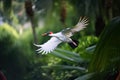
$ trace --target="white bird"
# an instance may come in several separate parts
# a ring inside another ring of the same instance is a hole
[[[73,36],[74,33],[82,30],[85,28],[86,28],[86,27],[88,24],[88,19],[85,17],[81,18],[83,17],[80,17],[79,22],[72,28],[67,28],[57,33],[50,32],[42,34],[44,35],[42,36],[51,36],[51,39],[49,40],[45,43],[40,45],[35,44],[33,44],[39,48],[35,51],[38,51],[38,53],[46,54],[51,52],[56,49],[56,48],[60,43],[65,42],[69,43],[75,46],[76,47],[79,45],[69,37]]]

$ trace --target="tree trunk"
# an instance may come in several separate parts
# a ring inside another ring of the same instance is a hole
[[[105,23],[104,16],[108,22],[110,20],[112,19],[112,0],[104,0],[106,1],[102,0],[99,0],[99,13],[96,17],[95,28],[95,32],[96,36],[99,36],[104,28],[105,27]]]
[[[105,23],[102,16],[101,17],[100,15],[96,17],[95,28],[95,34],[98,38],[99,36],[103,30],[105,26]]]
[[[33,35],[34,39],[34,43],[38,44],[36,43],[38,43],[37,39],[36,30],[35,29],[36,25],[34,21],[35,21],[34,18],[35,17],[31,18],[30,22],[31,20],[31,22]]]
[[[61,7],[60,16],[60,20],[64,26],[66,25],[65,20],[66,22],[66,1],[65,0],[61,0]]]
[[[114,1],[110,0],[105,0],[105,6],[106,16],[110,21],[112,18],[112,14],[113,16],[112,11],[112,2]]]
[[[32,8],[32,1],[31,0],[27,0],[25,1],[25,5],[26,13],[27,15],[30,20],[32,27],[33,36],[34,40],[34,43],[37,43],[37,39],[36,32],[35,28],[36,26],[34,15],[34,12]]]

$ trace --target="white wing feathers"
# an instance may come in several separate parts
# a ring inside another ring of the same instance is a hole
[[[75,32],[77,32],[84,29],[84,27],[85,29],[88,24],[88,19],[85,17],[81,18],[83,17],[80,17],[79,21],[75,26],[75,27],[70,30],[74,33]]]
[[[51,52],[63,41],[61,41],[55,37],[53,37],[45,43],[41,45],[33,44],[39,48],[40,49],[35,50],[38,51],[38,53],[46,54]]]

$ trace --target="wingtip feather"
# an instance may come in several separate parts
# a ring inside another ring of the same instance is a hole
[[[89,19],[88,21],[88,17],[84,16],[86,17],[80,17],[79,22],[81,22],[88,23]]]
[[[34,43],[32,44],[37,47],[41,47],[42,46]]]

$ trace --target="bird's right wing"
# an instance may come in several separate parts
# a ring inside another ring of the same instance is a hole
[[[52,52],[62,41],[55,37],[53,37],[45,43],[41,45],[33,44],[39,48],[35,51],[38,51],[38,53],[46,54]]]
[[[86,27],[88,24],[88,18],[84,17],[80,17],[79,21],[71,30],[72,34],[73,33],[83,30],[85,27],[86,29]]]

